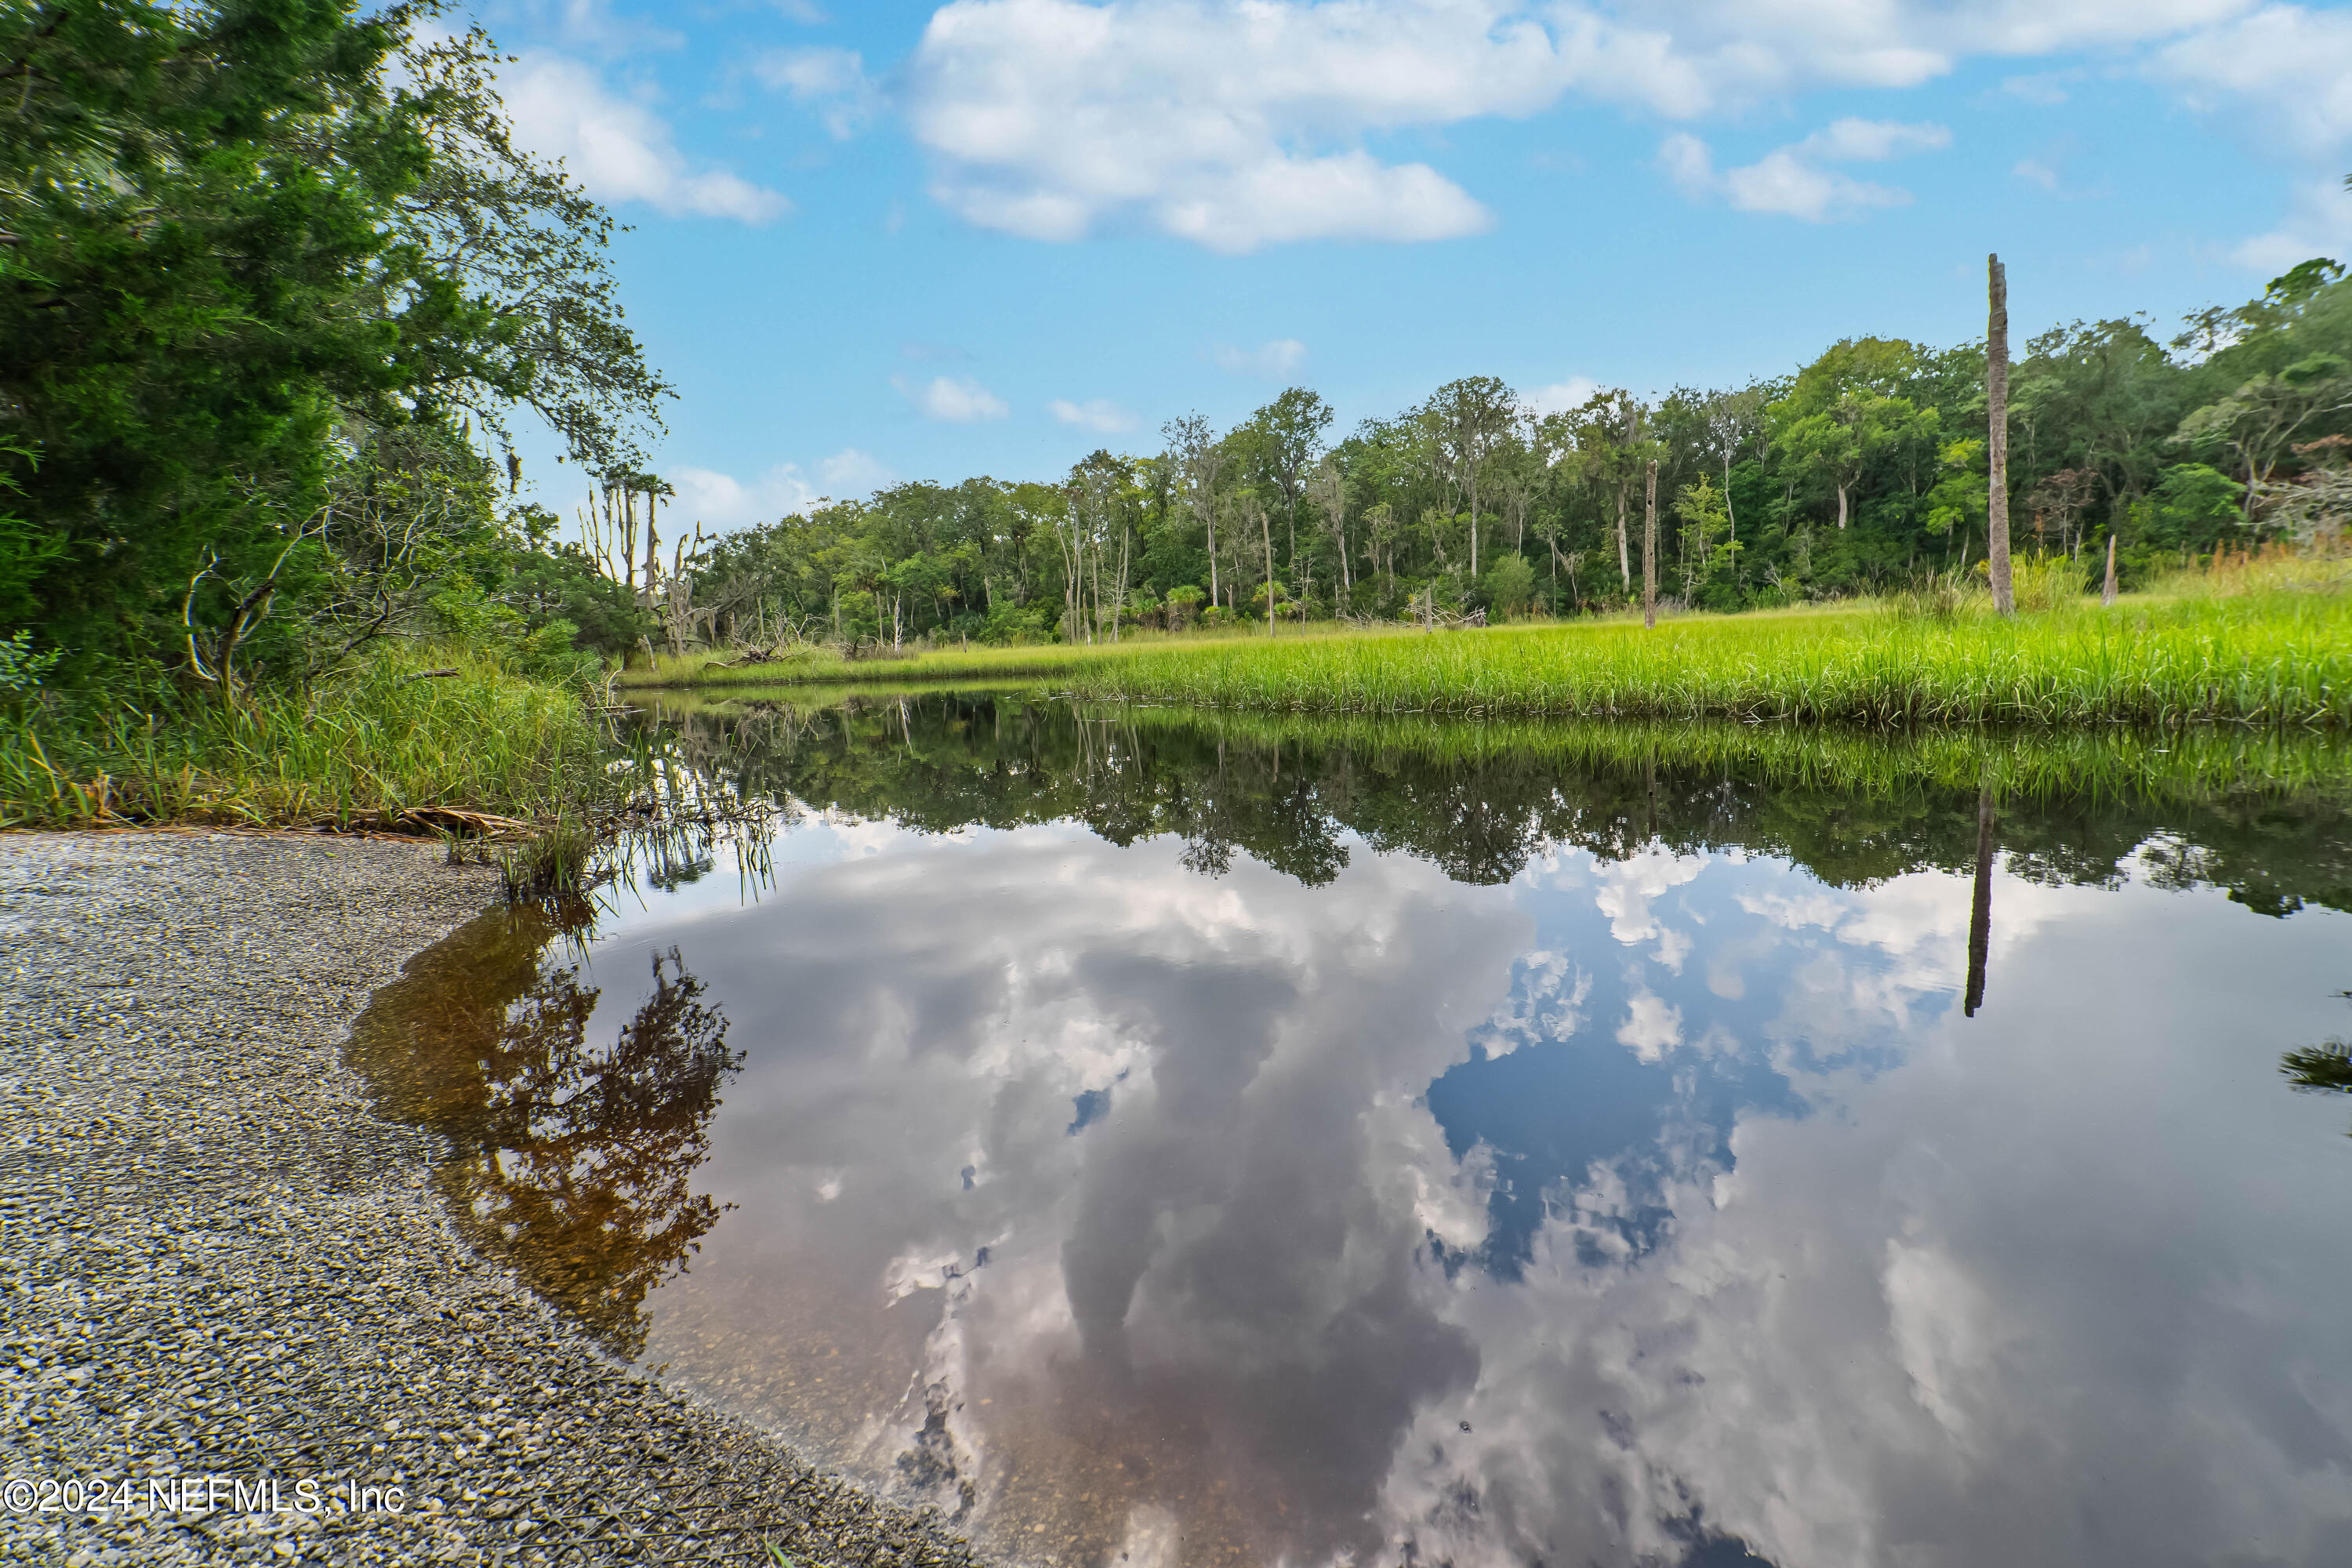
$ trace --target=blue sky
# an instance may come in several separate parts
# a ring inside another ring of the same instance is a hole
[[[1454,375],[1492,373],[1546,406],[1601,385],[1723,384],[1790,370],[1838,337],[1873,332],[1952,343],[1981,333],[1986,251],[2007,261],[2016,341],[2057,321],[2147,310],[2166,327],[2190,308],[2241,300],[2305,256],[2352,257],[2352,18],[2344,8],[2219,0],[1748,0],[1521,5],[1509,0],[721,0],[672,6],[618,0],[494,0],[475,14],[517,59],[501,79],[524,142],[554,156],[630,226],[614,258],[632,323],[680,392],[655,466],[679,488],[682,516],[727,529],[896,479],[1054,478],[1096,446],[1150,451],[1165,419],[1195,410],[1229,424],[1294,383],[1321,391],[1348,425],[1401,410]],[[541,499],[568,513],[577,477],[542,435],[523,447]]]

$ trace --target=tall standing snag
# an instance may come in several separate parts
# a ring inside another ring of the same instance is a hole
[[[1996,254],[1989,256],[1989,285],[1990,305],[1987,352],[1987,383],[1989,437],[1989,465],[1988,563],[1990,585],[1997,611],[2008,616],[2015,614],[2010,560],[2009,521],[2007,404],[2009,371],[2005,271]]]
[[[1643,595],[1645,629],[1654,629],[1656,622],[1656,496],[1658,460],[1654,458],[1648,462],[1646,469],[1643,560],[1644,580]]]
[[[1270,638],[1276,630],[1275,619],[1276,610],[1274,564],[1271,549],[1269,519],[1263,507],[1258,507],[1265,568],[1265,579],[1268,605],[1268,630]]]

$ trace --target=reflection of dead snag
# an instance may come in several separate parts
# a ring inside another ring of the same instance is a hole
[[[1995,799],[1989,768],[1980,790],[1978,812],[1978,834],[1969,943],[1969,967],[1963,1015],[1972,1018],[1983,1003],[1989,951],[1991,878],[1996,836]]]

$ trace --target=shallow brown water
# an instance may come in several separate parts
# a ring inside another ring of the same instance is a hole
[[[1356,744],[1161,717],[1147,727],[1084,726],[1069,711],[960,697],[850,715],[757,714],[688,727],[680,745],[731,785],[801,803],[744,871],[733,845],[656,864],[586,925],[492,915],[419,960],[364,1019],[354,1053],[393,1113],[449,1131],[448,1195],[481,1239],[621,1353],[906,1497],[935,1502],[1009,1556],[1076,1565],[1375,1563],[2172,1563],[2352,1562],[2352,1356],[2342,1337],[2352,1099],[2292,1090],[2282,1056],[2352,1031],[2352,846],[2336,793],[2000,797],[1908,778],[1898,759],[1869,787],[1750,777],[1647,742],[1598,753]]]

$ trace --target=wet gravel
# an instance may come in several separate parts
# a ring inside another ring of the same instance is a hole
[[[931,1517],[906,1513],[811,1468],[765,1435],[691,1404],[611,1362],[458,1237],[428,1183],[437,1140],[378,1120],[340,1056],[352,1019],[404,961],[495,899],[495,875],[410,843],[227,835],[0,836],[0,1561],[47,1563],[793,1563],[896,1568],[971,1568],[971,1550]]]

